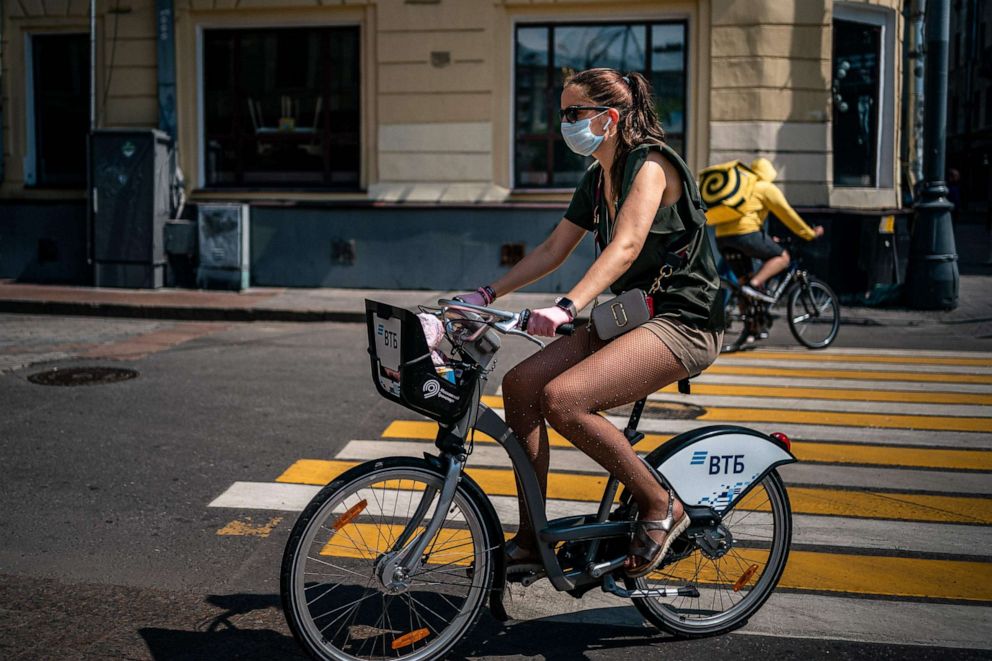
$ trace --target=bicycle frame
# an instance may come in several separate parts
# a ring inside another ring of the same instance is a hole
[[[613,475],[609,477],[595,514],[583,514],[549,521],[538,477],[520,441],[502,418],[481,402],[485,380],[479,379],[474,382],[471,398],[473,405],[453,424],[440,423],[435,445],[440,451],[441,468],[446,476],[433,515],[425,522],[438,489],[426,489],[412,518],[385,559],[381,572],[383,577],[410,575],[417,572],[427,544],[443,525],[468,458],[466,439],[473,428],[493,438],[508,454],[529,522],[540,538],[538,552],[547,578],[558,591],[570,591],[602,583],[604,588],[621,596],[666,596],[691,594],[692,587],[629,592],[616,586],[609,574],[622,567],[626,555],[597,563],[597,555],[602,540],[629,536],[634,532],[636,521],[608,521],[620,483]],[[666,463],[673,457],[680,457],[688,473],[690,464],[696,467],[696,457],[704,446],[719,451],[723,440],[736,441],[734,452],[750,451],[751,455],[742,455],[741,474],[744,470],[744,456],[754,473],[747,482],[737,482],[738,488],[720,494],[727,511],[775,466],[796,460],[781,441],[743,428],[724,426],[705,428],[682,434],[659,448]],[[682,499],[694,527],[719,525],[722,514],[715,509],[716,496],[726,485],[720,484],[709,505]],[[566,571],[554,549],[559,542],[589,542],[582,566]],[[645,436],[635,430],[644,406],[643,400],[636,404],[624,433],[633,446]],[[512,326],[513,318],[493,327],[509,334],[524,334]],[[642,458],[650,473],[663,485],[668,485],[658,471]],[[708,481],[731,479],[731,475],[712,477],[712,469]],[[422,527],[423,531],[413,540],[413,533]],[[682,488],[687,492],[692,489],[683,483]],[[744,474],[732,478],[744,480]],[[737,439],[742,434],[749,438]]]

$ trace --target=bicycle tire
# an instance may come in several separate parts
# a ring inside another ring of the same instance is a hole
[[[840,308],[837,296],[826,283],[813,276],[806,276],[806,285],[800,283],[789,292],[787,307],[789,328],[794,338],[801,344],[810,349],[824,349],[834,342],[839,332],[840,318]],[[810,339],[797,324],[797,314],[800,306],[807,315],[811,306],[822,310],[827,307],[833,316],[828,334],[823,339],[817,340]],[[812,298],[800,302],[800,296],[808,291],[812,292]],[[822,299],[816,299],[816,291],[822,294]]]
[[[347,566],[338,568],[351,573],[341,576],[359,584],[363,596],[349,605],[355,613],[347,616],[344,644],[336,645],[337,631],[328,639],[315,621],[310,605],[331,599],[327,596],[343,584],[329,581],[306,585],[306,560],[317,560],[308,556],[315,543],[322,543],[321,557],[337,533],[348,531],[362,523],[340,523],[340,510],[352,502],[347,495],[366,493],[365,501],[380,500],[378,524],[372,505],[353,520],[365,521],[394,530],[401,528],[397,517],[388,515],[381,503],[393,502],[393,516],[401,499],[402,488],[409,480],[412,490],[418,479],[438,489],[446,477],[439,465],[423,459],[392,457],[367,462],[348,470],[318,492],[298,518],[288,539],[281,567],[281,594],[284,613],[294,638],[313,659],[340,661],[371,658],[393,658],[413,661],[440,658],[459,642],[476,624],[491,592],[499,564],[496,554],[502,552],[502,531],[494,528],[492,506],[479,487],[464,474],[458,485],[449,515],[458,510],[467,532],[457,529],[470,541],[459,545],[472,547],[472,559],[464,570],[468,583],[460,583],[463,559],[446,564],[447,555],[434,562],[449,567],[446,573],[459,572],[459,578],[448,578],[448,583],[436,576],[420,580],[425,584],[455,585],[468,588],[464,603],[455,609],[449,626],[436,632],[430,625],[430,614],[442,621],[438,600],[414,619],[415,603],[421,603],[411,590],[406,601],[411,612],[408,625],[394,631],[390,611],[399,601],[402,610],[403,595],[388,594],[381,583],[373,584],[375,562],[383,556],[379,544],[389,545],[385,535],[372,537],[367,531],[358,531],[356,535],[362,542],[353,546],[363,556],[352,568],[366,562],[366,550],[370,558],[378,553],[364,588],[350,574],[361,573]],[[359,620],[366,606],[358,604],[372,598],[372,612],[376,606],[375,594],[364,596],[371,589],[382,593],[382,610],[386,614],[370,626]],[[407,628],[413,634],[418,626],[431,632],[421,646],[417,640],[400,650],[387,651],[387,644],[396,642]],[[372,641],[371,656],[360,655],[367,643],[363,641],[357,651],[345,649],[350,641],[358,641],[362,635],[381,638],[381,654],[378,642]],[[332,533],[325,543],[314,541],[321,528]],[[443,554],[447,542],[442,542],[441,549],[427,548],[427,556]],[[386,486],[376,495],[379,485],[396,485],[394,494],[386,492]],[[313,588],[331,586],[326,591],[311,598]],[[434,544],[447,531],[453,528],[443,528],[434,539]],[[416,495],[409,495],[406,516]],[[372,551],[365,545],[374,539],[376,546]],[[431,572],[425,564],[421,572],[412,577]],[[326,524],[332,516],[337,518],[329,529]],[[332,601],[327,607],[341,608]],[[348,598],[347,588],[340,595]],[[441,598],[454,606],[445,596]]]
[[[744,597],[725,614],[710,619],[690,620],[687,615],[679,614],[676,605],[688,605],[684,612],[691,614],[701,612],[707,589],[714,594],[716,589],[704,585],[695,604],[687,597],[662,600],[655,598],[632,598],[633,604],[648,622],[659,629],[681,638],[698,638],[723,634],[744,626],[748,620],[769,598],[778,584],[787,562],[791,544],[792,526],[791,507],[786,489],[777,471],[773,470],[754,488],[762,487],[768,495],[774,532],[768,555],[769,561],[752,588],[747,590]],[[694,564],[698,578],[703,571],[705,558],[696,546],[678,561],[663,566],[658,572],[678,572],[677,564],[698,556]],[[624,576],[627,589],[644,589],[652,587],[644,578],[634,579]],[[673,545],[673,549],[680,543],[689,544],[683,534]],[[736,512],[732,510],[724,514],[724,522]],[[754,510],[749,510],[739,522],[754,514]],[[718,568],[714,574],[719,581],[721,575]],[[748,500],[746,496],[738,501],[738,505]],[[631,516],[636,516],[636,506],[632,508]],[[733,548],[725,557],[737,552]],[[733,534],[734,526],[728,526]],[[754,521],[749,526],[754,527]]]

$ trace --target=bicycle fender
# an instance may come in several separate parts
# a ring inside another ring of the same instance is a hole
[[[684,504],[709,507],[722,514],[728,511],[747,494],[750,489],[778,466],[797,461],[784,441],[748,428],[729,425],[716,425],[696,429],[674,437],[650,454],[646,460],[662,474]]]

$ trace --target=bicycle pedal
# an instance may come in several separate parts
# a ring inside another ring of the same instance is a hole
[[[509,583],[519,583],[524,587],[528,587],[538,580],[545,577],[546,573],[542,567],[536,568],[533,566],[524,565],[515,567],[511,565],[506,569],[506,581]]]

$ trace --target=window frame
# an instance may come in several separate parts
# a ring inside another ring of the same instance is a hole
[[[22,160],[23,184],[25,188],[39,190],[85,191],[87,187],[87,168],[88,154],[84,159],[83,181],[79,184],[58,184],[38,182],[38,157],[37,132],[35,106],[34,38],[39,37],[89,37],[89,32],[81,29],[70,30],[37,30],[23,32],[24,65],[23,70],[24,84],[25,132],[25,150]],[[88,71],[86,75],[92,75],[93,67],[87,62]],[[89,131],[89,123],[87,129],[87,142]]]
[[[895,94],[896,84],[894,66],[895,56],[895,15],[893,10],[882,7],[836,3],[831,20],[831,53],[830,64],[832,77],[835,65],[833,57],[834,21],[839,20],[869,25],[880,28],[879,53],[879,74],[877,120],[878,129],[875,148],[875,184],[871,186],[838,186],[833,179],[833,165],[831,161],[830,173],[831,191],[842,193],[846,191],[867,191],[886,192],[895,189]],[[834,154],[833,120],[831,108],[830,154]],[[891,166],[883,168],[883,163],[887,163]]]
[[[207,193],[271,193],[281,195],[314,194],[337,195],[348,195],[366,192],[367,163],[369,156],[366,151],[368,147],[367,104],[375,102],[367,95],[366,40],[366,27],[363,21],[353,18],[348,19],[312,21],[304,19],[260,22],[256,20],[231,21],[202,21],[195,24],[195,68],[196,166],[195,189]],[[204,32],[209,31],[243,31],[293,29],[305,29],[320,30],[347,27],[357,29],[358,47],[357,54],[359,111],[358,116],[359,156],[357,166],[358,180],[354,187],[333,187],[323,186],[301,187],[279,186],[270,184],[217,186],[206,184],[206,140],[205,103]]]
[[[509,128],[508,182],[511,192],[527,194],[545,194],[568,193],[574,191],[574,186],[516,186],[517,123],[516,101],[517,83],[517,31],[522,28],[594,27],[639,24],[645,26],[647,35],[646,44],[650,44],[651,27],[655,25],[682,25],[685,47],[683,51],[683,96],[685,103],[683,114],[683,129],[681,134],[686,157],[691,152],[690,129],[692,125],[694,106],[690,97],[690,82],[693,75],[690,53],[692,26],[690,17],[682,13],[671,15],[660,15],[621,16],[614,18],[591,18],[520,16],[514,18],[510,25]],[[549,42],[553,44],[553,29],[549,34]],[[554,69],[549,59],[549,68]]]

